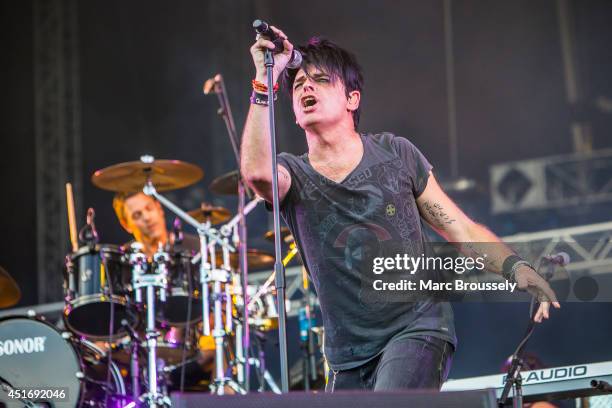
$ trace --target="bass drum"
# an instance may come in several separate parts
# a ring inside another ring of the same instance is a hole
[[[131,401],[126,396],[125,386],[118,367],[112,363],[107,365],[105,353],[88,341],[72,339],[70,334],[66,332],[62,333],[50,324],[34,318],[15,316],[0,319],[0,382],[4,383],[5,387],[0,387],[0,406],[4,405],[10,408],[24,407],[25,403],[9,396],[6,385],[18,390],[32,390],[30,399],[41,406],[58,407],[78,407],[85,406],[92,407],[123,406]],[[44,390],[65,390],[65,399],[59,399]],[[34,393],[38,394],[41,398],[35,398]],[[107,375],[111,379],[107,383]]]

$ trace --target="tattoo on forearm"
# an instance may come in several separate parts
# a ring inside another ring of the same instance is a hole
[[[429,221],[437,227],[439,228],[443,228],[447,225],[450,225],[457,220],[451,218],[445,211],[439,203],[435,203],[431,204],[428,200],[423,205],[426,212],[429,216]]]

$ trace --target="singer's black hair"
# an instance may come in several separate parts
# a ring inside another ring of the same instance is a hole
[[[332,81],[340,79],[345,87],[347,98],[349,93],[356,90],[362,92],[364,82],[361,67],[358,63],[355,55],[339,46],[330,40],[320,37],[312,37],[307,44],[296,48],[302,53],[303,60],[300,66],[308,76],[307,67],[313,66],[329,75]],[[295,69],[287,69],[281,79],[282,86],[292,96],[293,88],[293,84],[299,68]],[[358,126],[360,117],[360,106],[352,112],[355,130]]]

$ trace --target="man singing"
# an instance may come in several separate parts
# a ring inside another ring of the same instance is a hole
[[[363,80],[361,70],[353,55],[330,41],[312,38],[306,46],[299,47],[304,59],[299,70],[285,70],[294,48],[282,31],[272,28],[283,40],[284,52],[276,54],[273,75],[275,83],[283,74],[283,83],[291,95],[296,122],[305,132],[309,152],[300,156],[283,153],[278,156],[278,184],[282,214],[296,239],[303,260],[312,278],[319,298],[325,331],[325,354],[331,369],[327,390],[354,389],[392,390],[415,388],[440,388],[448,373],[456,343],[452,310],[449,303],[428,299],[411,302],[368,302],[362,287],[362,279],[372,272],[372,257],[376,254],[405,254],[416,257],[422,255],[425,242],[421,218],[449,242],[457,243],[463,252],[477,251],[472,243],[499,243],[499,238],[485,227],[470,220],[442,191],[432,173],[432,166],[416,147],[406,139],[387,133],[362,135],[356,131],[359,122]],[[256,69],[250,108],[243,135],[241,169],[251,187],[268,202],[272,202],[272,180],[264,49],[274,49],[274,43],[260,36],[250,49]],[[549,285],[524,261],[502,243],[487,258],[488,269],[518,283],[518,287],[537,294],[541,302],[534,319],[539,322],[548,317],[550,304],[560,307]]]

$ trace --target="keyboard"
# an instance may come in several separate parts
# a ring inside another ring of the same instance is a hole
[[[590,385],[591,380],[601,380],[612,384],[612,361],[548,368],[521,372],[524,402],[584,397],[603,394]],[[497,374],[484,376],[459,379],[450,379],[443,384],[442,391],[456,391],[494,388],[498,399],[501,395],[505,384],[506,374]],[[509,396],[513,397],[513,391],[511,390]]]

